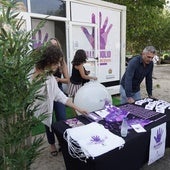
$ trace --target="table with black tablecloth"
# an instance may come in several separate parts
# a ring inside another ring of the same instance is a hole
[[[148,124],[145,128],[148,132],[141,133],[137,133],[133,130],[130,130],[127,137],[123,139],[125,139],[125,143],[124,147],[120,149],[118,148],[117,148],[106,153],[93,159],[91,158],[87,159],[87,162],[81,161],[77,158],[72,158],[68,152],[68,147],[67,143],[68,142],[63,139],[63,134],[65,130],[70,127],[63,121],[60,121],[54,124],[53,125],[54,131],[57,136],[58,139],[61,146],[62,151],[65,163],[67,170],[121,170],[126,170],[124,169],[133,170],[138,170],[148,161],[149,157],[149,151],[150,141],[151,129],[165,122],[167,122],[167,127],[166,147],[170,147],[170,110],[166,109],[166,113],[165,111],[166,116],[152,123]],[[78,116],[77,118],[85,124],[91,123],[86,118],[82,116]],[[119,134],[115,130],[115,134]],[[114,133],[114,129],[112,132]]]

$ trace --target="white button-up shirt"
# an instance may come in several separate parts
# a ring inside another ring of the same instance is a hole
[[[42,114],[46,114],[47,116],[47,118],[41,122],[43,122],[43,123],[51,128],[52,120],[53,109],[53,105],[54,101],[60,102],[64,104],[66,104],[68,97],[62,92],[58,86],[57,82],[54,76],[53,75],[49,75],[44,83],[44,84],[38,91],[38,95],[41,95],[45,98],[43,99],[36,99],[32,107],[37,107],[34,113],[35,116],[37,117],[41,115]],[[35,70],[31,71],[32,73],[36,70],[34,69]],[[31,77],[30,80],[31,81],[32,81]]]

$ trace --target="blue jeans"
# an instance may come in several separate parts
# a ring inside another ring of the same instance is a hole
[[[65,105],[59,102],[55,102],[54,100],[54,109],[55,117],[56,121],[65,120],[66,118],[66,109]],[[55,138],[53,128],[52,129],[51,127],[52,131],[50,131],[49,127],[45,125],[46,132],[47,138],[49,144],[54,144],[55,142]],[[54,121],[53,122],[54,124]]]
[[[125,91],[125,90],[121,84],[120,86],[120,101],[121,99],[120,103],[123,104],[127,103],[127,97]],[[136,102],[136,100],[140,100],[141,99],[141,95],[139,90],[138,92],[134,93],[132,93],[132,97]]]

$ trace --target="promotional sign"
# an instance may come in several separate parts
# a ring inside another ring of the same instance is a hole
[[[54,13],[50,11],[51,3],[47,4],[41,3],[46,6],[49,10],[43,13],[37,8],[35,8],[35,11],[32,3],[28,5],[28,9],[21,4],[19,9],[21,10],[25,20],[26,20],[26,30],[28,31],[35,28],[42,19],[45,19],[45,23],[32,38],[33,42],[33,48],[35,49],[48,41],[50,38],[55,37],[60,41],[67,64],[69,73],[71,76],[72,67],[71,60],[72,62],[75,52],[79,49],[83,49],[87,53],[88,59],[84,66],[85,66],[86,70],[90,70],[90,76],[96,76],[98,82],[103,84],[106,87],[110,94],[119,94],[120,79],[124,72],[125,68],[125,51],[126,45],[125,41],[126,37],[126,7],[121,5],[116,4],[97,0],[92,1],[88,0],[66,0],[61,8],[59,13]],[[66,13],[62,13],[63,11],[62,9],[66,10]],[[65,15],[60,16],[60,12]],[[46,16],[48,11],[50,15]]]
[[[55,29],[54,25],[54,21],[49,21],[47,20],[43,27],[41,27],[39,31],[37,33],[34,38],[35,39],[35,43],[34,44],[38,43],[38,41],[40,45],[40,43],[42,44],[51,38],[55,37],[55,32],[54,28]],[[33,19],[31,20],[32,24],[32,29],[36,28],[37,26],[42,20],[38,19]]]
[[[115,81],[120,79],[120,12],[109,9],[101,8],[93,6],[76,3],[71,3],[71,18],[73,22],[78,22],[82,24],[76,26],[76,25],[72,27],[73,53],[78,49],[83,48],[86,52],[88,56],[88,59],[94,59],[94,63],[97,62],[92,66],[96,66],[98,81],[102,82]],[[77,9],[81,9],[81,12],[77,10]],[[92,24],[91,26],[87,24]]]
[[[165,150],[166,134],[166,123],[164,123],[156,127],[151,129],[150,147],[149,155],[149,159],[148,164],[149,165],[159,159],[164,156]]]

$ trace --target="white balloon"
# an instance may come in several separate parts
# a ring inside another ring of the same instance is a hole
[[[108,92],[104,85],[101,84],[95,81],[91,81],[87,83],[86,83],[79,89],[75,95],[74,102],[74,104],[83,109],[88,110],[86,111],[91,112],[103,109],[105,105],[105,101],[112,103],[112,99],[111,96]],[[79,112],[76,113],[80,114]]]

